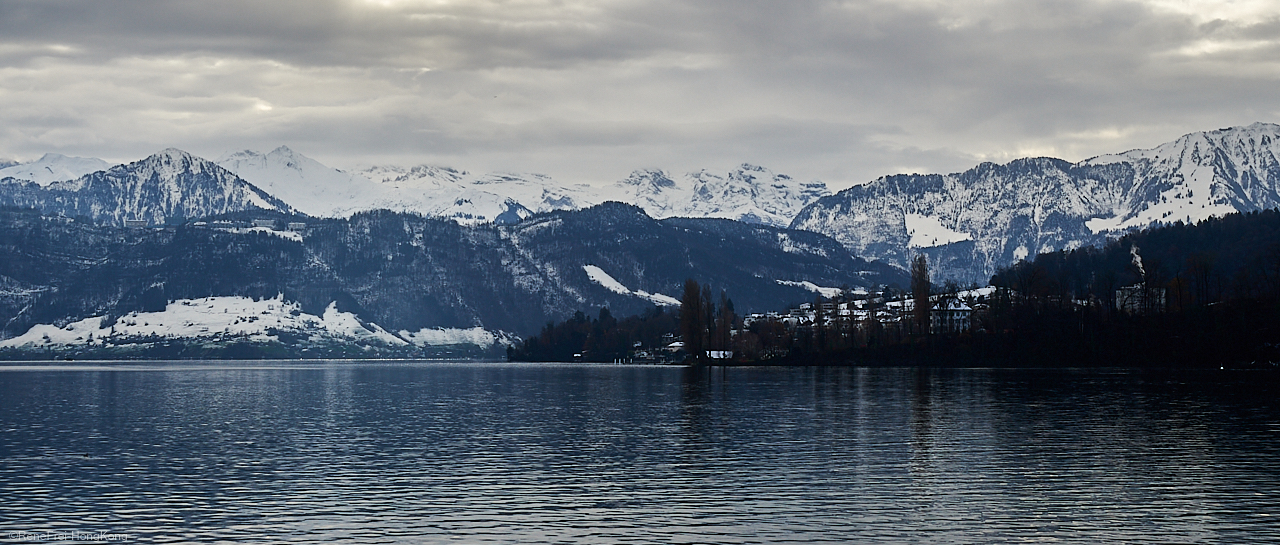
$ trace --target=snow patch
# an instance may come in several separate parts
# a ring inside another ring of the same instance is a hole
[[[833,298],[839,295],[844,291],[839,288],[823,287],[808,281],[795,282],[795,281],[776,280],[777,283],[781,285],[803,288],[816,293],[826,298]]]
[[[680,306],[680,300],[663,294],[653,294],[640,290],[631,290],[598,267],[593,265],[584,265],[583,268],[590,279],[608,290],[618,294],[634,296],[649,300],[654,303],[661,306]]]
[[[907,247],[918,248],[934,247],[973,239],[972,235],[954,230],[943,225],[941,218],[933,217],[918,214],[908,213],[904,215],[906,228],[910,239]]]
[[[441,346],[470,344],[482,348],[488,348],[498,344],[509,347],[519,341],[517,336],[501,331],[492,332],[479,327],[467,328],[469,329],[449,328],[425,328],[415,332],[403,330],[399,332],[401,337],[418,346]]]
[[[797,242],[785,233],[777,233],[777,238],[780,249],[787,253],[802,255],[819,255],[823,257],[828,257],[827,251],[820,247],[815,247],[802,243]]]
[[[626,295],[630,295],[632,292],[622,284],[598,267],[593,265],[584,265],[583,268],[591,280],[613,292]]]
[[[303,238],[301,233],[293,231],[279,231],[266,227],[250,227],[246,228],[225,228],[217,230],[238,234],[245,234],[257,232],[265,233],[299,243],[303,242]]]

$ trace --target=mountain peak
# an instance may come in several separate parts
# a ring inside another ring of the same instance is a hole
[[[1248,126],[1189,133],[1156,147],[1100,156],[1076,163],[1045,157],[1022,158],[1004,164],[982,163],[964,172],[941,175],[895,175],[851,188],[804,208],[790,226],[828,234],[856,253],[906,267],[921,233],[948,235],[933,238],[954,243],[927,247],[930,261],[938,267],[940,278],[983,281],[996,269],[1036,254],[1094,244],[1113,236],[1137,229],[1176,222],[1192,223],[1232,212],[1246,212],[1280,206],[1280,176],[1276,167],[1280,152],[1280,124],[1255,123]]]
[[[648,187],[662,189],[667,189],[674,188],[676,184],[665,171],[657,169],[642,169],[633,171],[626,179],[619,181],[620,185],[642,188]]]
[[[205,161],[204,159],[180,149],[171,147],[162,150],[143,160],[157,160],[175,162],[190,162]]]

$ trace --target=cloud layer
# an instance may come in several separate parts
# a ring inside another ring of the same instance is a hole
[[[957,171],[978,162],[1046,154],[1071,159],[1154,145],[1191,131],[1280,119],[1280,7],[1267,2],[999,0],[983,1],[687,1],[393,0],[239,2],[14,0],[0,4],[0,154],[30,159],[48,151],[128,161],[173,145],[208,157],[239,148],[269,149],[283,143],[331,164],[432,162],[466,169],[540,171],[567,182],[608,183],[636,168],[725,168],[745,160],[840,188],[895,171]]]

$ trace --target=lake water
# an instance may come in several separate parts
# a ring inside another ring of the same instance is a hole
[[[1275,375],[1258,372],[1204,372],[782,368],[691,369],[659,367],[512,364],[187,362],[146,364],[0,365],[0,541],[44,536],[85,543],[97,532],[127,535],[140,542],[581,543],[1046,542],[1280,542],[1280,402]]]

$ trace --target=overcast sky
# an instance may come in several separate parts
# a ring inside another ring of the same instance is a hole
[[[173,146],[210,158],[238,149],[268,150],[283,144],[332,166],[429,163],[482,172],[501,170],[540,172],[565,182],[609,183],[638,168],[725,170],[743,162],[759,164],[803,180],[822,179],[835,190],[897,172],[953,172],[983,162],[1046,155],[1072,160],[1160,144],[1188,132],[1280,119],[1280,3],[1274,0],[1012,1],[730,1],[352,0],[348,1],[0,0],[0,156],[31,160],[48,151],[127,162]]]

